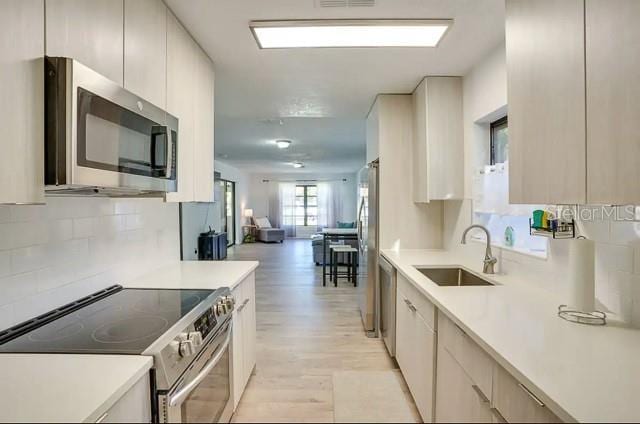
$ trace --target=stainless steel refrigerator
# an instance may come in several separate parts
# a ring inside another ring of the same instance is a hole
[[[376,159],[359,172],[358,185],[359,200],[358,205],[358,236],[360,252],[360,257],[358,277],[358,299],[364,328],[368,336],[377,337],[379,328],[378,321],[379,312],[378,289],[378,266],[379,244],[378,220],[379,200],[378,192],[379,182],[379,163]]]

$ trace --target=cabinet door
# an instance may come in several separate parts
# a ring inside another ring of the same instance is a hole
[[[511,203],[538,204],[584,204],[586,199],[586,172],[584,12],[584,0],[506,0],[506,51],[509,117],[509,182]]]
[[[640,15],[640,2],[636,0],[586,0],[586,44],[587,108],[587,194],[589,203],[621,204],[640,204],[640,127],[637,120],[640,115],[640,61],[640,27],[637,20]]]
[[[168,10],[167,25],[167,111],[179,119],[178,152],[178,163],[177,168],[178,187],[177,192],[166,194],[167,202],[183,202],[194,201],[194,168],[193,164],[194,158],[195,122],[194,115],[195,105],[193,100],[196,87],[195,82],[195,45],[188,33],[172,13]]]
[[[44,0],[3,0],[0,16],[0,25],[3,34],[0,38],[0,45],[3,57],[0,63],[0,112],[3,128],[2,155],[0,155],[0,180],[3,184],[0,188],[0,203],[44,203],[44,176],[43,172],[44,154],[43,146],[44,134],[44,68],[43,59],[45,47],[44,28]]]
[[[202,202],[214,202],[214,196],[214,77],[213,64],[207,56],[201,49],[197,47],[197,78],[198,84],[195,98],[196,102],[195,113],[196,120],[194,153],[195,157],[194,168],[195,175],[194,180],[194,189],[195,201]]]
[[[233,312],[232,358],[233,385],[234,411],[237,406],[241,398],[244,388],[244,382],[245,378],[244,374],[244,340],[243,315],[240,306],[244,297],[244,285],[241,283],[234,288],[232,294],[236,302],[236,307]]]
[[[166,108],[167,29],[167,8],[161,0],[125,0],[124,5],[124,87],[161,108]]]
[[[502,417],[508,422],[531,423],[557,423],[562,421],[547,408],[543,402],[539,399],[527,388],[521,384],[506,371],[502,367],[496,366],[494,373],[494,389],[493,400],[494,406]]]
[[[471,423],[478,422],[484,423],[492,421],[492,417],[489,399],[480,390],[467,375],[462,368],[455,360],[448,351],[439,345],[438,348],[436,398],[436,405],[435,412],[436,422],[467,422]]]
[[[151,399],[149,375],[145,374],[104,414],[100,417],[99,421],[105,423],[147,423],[151,422]]]
[[[255,279],[254,274],[252,274],[243,281],[243,292],[245,299],[243,302],[244,305],[241,313],[243,314],[243,355],[245,378],[245,385],[251,376],[256,363],[256,320],[255,297]]]
[[[123,2],[110,0],[46,0],[46,54],[50,56],[61,56],[73,58],[110,79],[122,85],[123,81],[124,34],[123,27]]]
[[[427,82],[425,77],[412,94],[414,121],[413,146],[413,177],[412,182],[414,202],[429,202],[429,183],[427,139],[427,107],[426,88]]]
[[[462,81],[461,77],[425,77],[413,94],[414,108],[414,146],[413,167],[414,175],[413,188],[414,202],[429,202],[433,200],[459,199],[463,197],[464,185],[464,159]]]
[[[418,312],[407,303],[408,299],[402,292],[398,292],[397,305],[396,358],[418,409],[424,422],[432,422],[433,417],[435,370],[435,333],[432,328],[428,326]]]

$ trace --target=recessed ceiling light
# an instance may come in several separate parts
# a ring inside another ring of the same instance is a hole
[[[250,21],[250,27],[257,41],[260,48],[267,49],[273,48],[326,47],[435,47],[452,24],[453,20],[436,20],[428,19],[416,20],[300,20],[278,21]]]
[[[294,168],[303,168],[304,166],[305,165],[301,162],[293,162],[292,164]]]
[[[276,140],[276,144],[278,148],[282,149],[286,149],[287,148],[291,145],[292,142],[289,140]]]

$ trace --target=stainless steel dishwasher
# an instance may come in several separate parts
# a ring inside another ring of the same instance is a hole
[[[380,334],[391,356],[395,358],[396,334],[396,293],[397,277],[396,270],[384,257],[380,256],[379,261],[380,315]]]

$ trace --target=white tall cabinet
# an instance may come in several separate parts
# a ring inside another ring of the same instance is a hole
[[[194,202],[214,202],[214,74],[213,65],[210,58],[196,45],[196,90],[194,98],[195,102],[195,132],[193,165],[194,179]]]
[[[163,109],[166,107],[167,69],[167,8],[162,1],[154,0],[124,0],[124,87]]]
[[[193,168],[195,129],[195,105],[193,93],[195,92],[195,76],[194,65],[196,60],[195,49],[191,39],[188,33],[173,14],[169,12],[167,22],[167,111],[179,118],[179,147],[177,176],[178,174],[178,192],[167,194],[167,201],[176,202],[190,201],[194,199],[194,187]]]
[[[381,249],[394,248],[439,248],[442,244],[441,226],[442,222],[442,202],[433,202],[429,204],[418,204],[414,202],[411,184],[412,172],[413,112],[411,95],[378,95],[374,104],[367,118],[367,156],[373,148],[379,159],[379,239]]]
[[[122,1],[104,0],[46,0],[46,54],[50,56],[60,56],[73,58],[117,83],[123,84],[124,64],[124,33],[123,29],[124,15],[124,5]]]
[[[44,54],[44,7],[43,0],[7,0],[2,2],[2,13],[0,13],[0,26],[2,33],[0,44],[2,55],[0,62],[0,113],[3,129],[2,153],[0,157],[0,204],[44,203],[44,174],[43,170],[44,154],[43,144],[44,134],[44,64],[42,59]]]
[[[167,202],[214,202],[214,71],[212,62],[191,37],[175,16],[169,11],[167,25],[167,111],[179,118],[178,191],[167,195]]]

